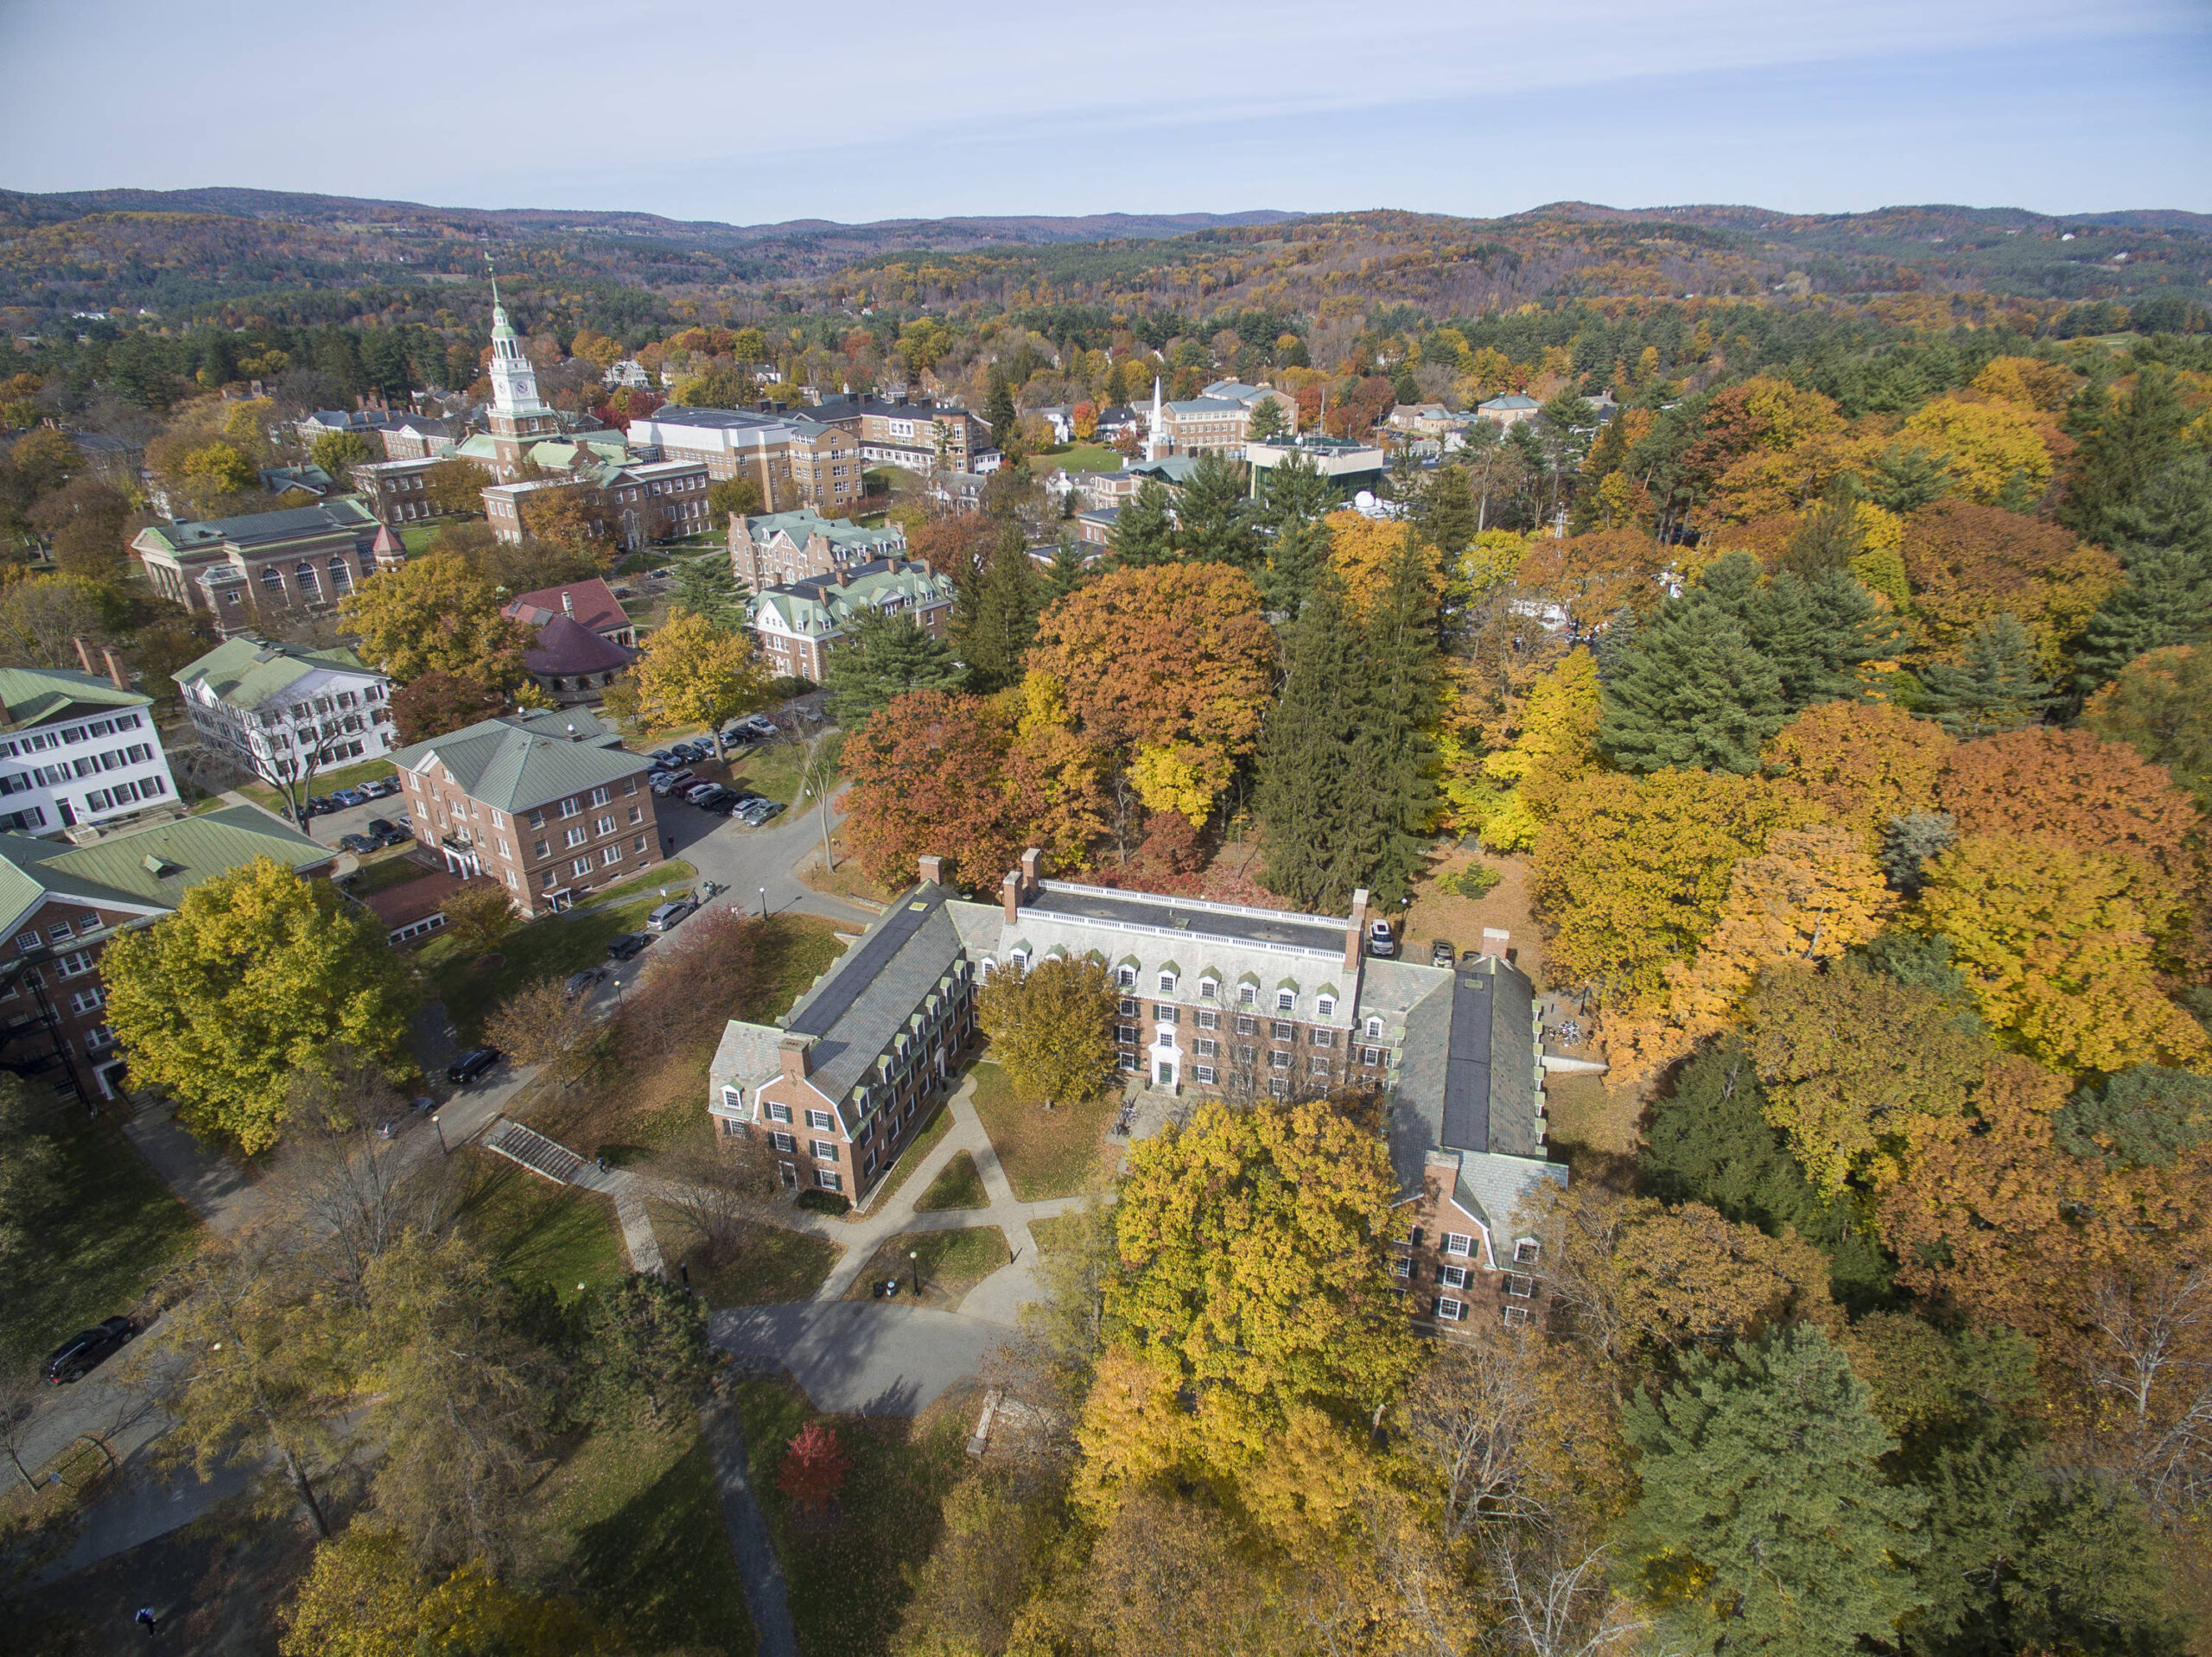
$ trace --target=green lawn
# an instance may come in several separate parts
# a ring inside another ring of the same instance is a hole
[[[1105,1134],[1117,1111],[1121,1095],[1111,1088],[1099,1099],[1084,1106],[1063,1104],[1047,1112],[1040,1101],[1020,1095],[1002,1068],[987,1061],[976,1064],[973,1101],[1017,1199],[1027,1202],[1076,1195],[1104,1188],[1110,1165],[1105,1153]]]
[[[748,1227],[747,1237],[733,1263],[709,1269],[696,1260],[695,1235],[682,1212],[666,1203],[648,1200],[648,1212],[671,1273],[680,1260],[690,1260],[690,1283],[711,1309],[808,1300],[819,1288],[844,1252],[840,1245],[811,1235],[764,1224]]]
[[[685,1414],[659,1433],[641,1427],[600,1429],[585,1439],[541,1486],[536,1514],[541,1588],[571,1595],[601,1622],[622,1630],[625,1649],[748,1657],[756,1647],[709,1459],[695,1419]]]
[[[592,903],[618,902],[651,892],[658,895],[660,887],[668,887],[672,896],[687,892],[696,876],[696,868],[683,859],[667,859],[647,873],[591,895]]]
[[[548,1284],[565,1299],[575,1298],[580,1284],[594,1287],[617,1280],[628,1271],[628,1262],[610,1200],[595,1193],[561,1187],[491,1152],[473,1147],[461,1153],[469,1159],[471,1184],[457,1214],[460,1224],[490,1252],[494,1267],[524,1284]]]
[[[307,794],[326,797],[340,790],[397,774],[395,767],[388,759],[375,759],[334,770],[316,772],[306,785]],[[281,816],[284,811],[280,793],[257,782],[241,783],[238,791]],[[404,796],[391,796],[385,802],[390,809],[385,814],[395,817],[407,807]]]
[[[966,1423],[958,1409],[934,1407],[918,1420],[896,1417],[823,1417],[851,1457],[851,1466],[833,1511],[817,1520],[794,1513],[775,1477],[791,1441],[816,1413],[798,1389],[783,1381],[741,1381],[734,1389],[747,1437],[753,1486],[767,1514],[786,1580],[800,1649],[810,1657],[876,1657],[888,1649],[909,1596],[906,1573],[926,1559],[938,1539],[943,1499],[965,1470]]]
[[[362,859],[355,873],[344,879],[342,889],[353,897],[364,898],[435,874],[441,871],[426,867],[410,855],[411,845]]]
[[[1119,451],[1105,445],[1078,443],[1056,447],[1033,459],[1033,472],[1037,466],[1056,467],[1072,473],[1077,472],[1113,472],[1120,470],[1127,462]]]
[[[868,1262],[844,1298],[849,1300],[870,1300],[874,1282],[897,1276],[906,1282],[899,1302],[949,1310],[991,1273],[1009,1263],[1012,1254],[1002,1231],[994,1225],[953,1230],[900,1234],[887,1239]],[[913,1299],[913,1278],[918,1269],[922,1290],[918,1300]]]
[[[734,758],[728,763],[732,786],[754,790],[790,807],[798,793],[800,773],[806,761],[806,746],[801,742],[779,741]],[[781,817],[771,821],[780,824]]]
[[[646,916],[662,901],[656,892],[607,908],[553,915],[518,926],[490,952],[497,964],[486,968],[449,933],[434,933],[417,957],[463,1039],[474,1041],[480,1033],[482,1021],[494,1006],[518,987],[549,975],[564,975],[587,966],[607,963],[607,947],[617,936],[640,929]],[[643,966],[643,960],[630,964],[632,970]]]
[[[164,1272],[195,1248],[200,1229],[196,1217],[164,1184],[119,1132],[105,1121],[88,1121],[73,1108],[51,1120],[59,1157],[50,1201],[34,1221],[35,1254],[0,1284],[0,1362],[19,1365],[41,1357],[79,1329],[135,1308]]]
[[[914,1205],[918,1211],[964,1210],[988,1208],[988,1197],[972,1155],[964,1149],[955,1155]]]

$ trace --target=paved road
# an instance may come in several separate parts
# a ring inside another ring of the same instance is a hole
[[[655,803],[664,837],[673,845],[670,854],[690,860],[703,877],[727,889],[718,900],[757,914],[765,900],[769,913],[803,912],[861,924],[874,918],[873,911],[815,891],[799,880],[793,870],[821,843],[820,814],[802,805],[756,830],[681,802],[664,796]]]
[[[985,1356],[1013,1333],[1007,1328],[950,1312],[863,1302],[811,1302],[717,1311],[710,1320],[711,1339],[744,1368],[784,1367],[818,1408],[828,1412],[892,1415],[912,1415],[941,1395],[952,1383],[977,1373]]]

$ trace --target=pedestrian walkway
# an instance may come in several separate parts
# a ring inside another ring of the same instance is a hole
[[[715,1476],[719,1501],[755,1636],[757,1657],[798,1657],[798,1646],[785,1582],[765,1515],[751,1488],[747,1444],[736,1411],[717,1400],[701,1407],[699,1417],[702,1435]]]
[[[577,1158],[578,1168],[569,1177],[569,1183],[611,1197],[633,1272],[664,1276],[664,1260],[645,1204],[646,1197],[661,1183],[645,1180],[623,1170],[584,1164]]]

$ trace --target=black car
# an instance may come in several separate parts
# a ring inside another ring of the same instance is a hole
[[[381,847],[390,847],[410,843],[414,837],[410,830],[395,827],[378,837]]]
[[[632,933],[619,936],[609,943],[607,952],[610,957],[618,962],[628,962],[651,945],[652,938],[643,934]]]
[[[386,839],[398,831],[390,820],[380,817],[372,817],[365,825],[365,832],[370,835]]]
[[[137,1330],[132,1318],[120,1315],[73,1336],[50,1355],[41,1372],[49,1384],[59,1385],[77,1381],[127,1343]]]
[[[359,833],[352,833],[342,836],[338,845],[342,850],[358,854],[365,854],[380,848],[382,842],[381,838]]]
[[[593,965],[569,975],[566,981],[565,993],[568,998],[573,1000],[589,992],[609,977],[608,969]]]
[[[487,1046],[470,1050],[463,1053],[447,1068],[448,1081],[457,1085],[466,1084],[486,1074],[499,1063],[502,1056],[496,1048]]]

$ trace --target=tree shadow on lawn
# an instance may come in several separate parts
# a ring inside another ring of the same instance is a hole
[[[638,1650],[718,1647],[734,1657],[752,1652],[754,1641],[705,1444],[694,1430],[689,1446],[660,1476],[610,1516],[584,1527],[558,1574],[558,1581],[604,1621],[620,1625]]]

